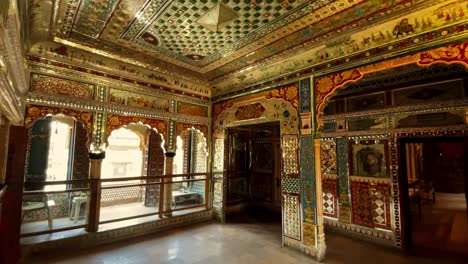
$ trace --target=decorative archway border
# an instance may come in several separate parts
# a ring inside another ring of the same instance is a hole
[[[253,95],[239,98],[216,103],[213,106],[213,119],[216,123],[216,121],[224,111],[228,110],[236,105],[246,101],[252,101],[255,99],[261,100],[262,98],[271,99],[273,98],[282,99],[290,103],[297,110],[299,107],[299,87],[298,83],[291,83],[291,84],[283,86],[278,87],[270,90],[257,93]]]
[[[367,75],[376,72],[387,70],[406,65],[415,64],[422,67],[428,67],[437,63],[450,64],[460,64],[468,69],[468,41],[464,41],[446,46],[437,48],[422,52],[359,67],[354,69],[350,69],[320,77],[315,80],[315,112],[316,132],[323,124],[322,117],[324,108],[328,100],[341,89],[348,84],[357,82],[361,80]],[[397,162],[397,142],[396,138],[401,135],[390,134],[388,139],[390,143],[392,194],[394,202],[395,245],[400,248],[402,244],[402,230],[400,218],[401,211],[399,201],[399,188]]]
[[[136,123],[140,122],[153,128],[157,129],[158,133],[162,134],[167,139],[167,121],[163,120],[145,118],[128,116],[122,116],[113,114],[109,114],[107,118],[106,133],[106,138],[110,135],[112,131],[121,127],[127,125],[131,123]]]
[[[203,133],[206,138],[208,137],[208,127],[204,125],[193,124],[185,123],[177,123],[176,128],[176,135],[180,135],[181,132],[192,127],[199,130]]]
[[[214,162],[214,167],[219,169],[213,173],[219,176],[215,179],[213,196],[218,205],[214,205],[215,212],[219,214],[222,221],[224,220],[224,205],[222,201],[226,198],[228,157],[227,153],[228,143],[226,129],[230,127],[276,121],[280,121],[281,144],[283,153],[282,184],[281,190],[283,197],[283,243],[290,245],[298,245],[302,239],[302,221],[301,217],[302,213],[301,202],[301,177],[299,173],[299,169],[300,155],[298,150],[299,140],[299,133],[298,94],[298,84],[292,84],[292,85],[277,89],[271,93],[272,91],[261,93],[265,96],[260,97],[257,95],[232,102],[223,103],[224,109],[218,113],[214,122],[213,135],[212,135],[215,146],[213,157],[217,158]],[[252,119],[239,118],[236,113],[239,108],[245,107],[254,104],[261,104],[264,108],[260,116]],[[294,94],[296,105],[282,97],[288,93],[286,89],[293,89],[290,95]]]
[[[51,107],[50,106],[34,105],[28,105],[26,108],[26,112],[24,121],[25,127],[30,128],[37,120],[45,118],[48,115],[55,115],[62,114],[66,116],[74,118],[78,122],[82,123],[87,131],[88,138],[88,142],[92,142],[92,135],[93,113],[91,112],[81,111],[72,109]]]
[[[461,64],[468,68],[468,41],[458,43],[402,57],[388,60],[369,65],[364,66],[353,69],[331,74],[317,78],[315,84],[315,96],[316,103],[315,110],[317,129],[322,125],[323,110],[329,98],[330,98],[339,90],[348,84],[357,82],[362,79],[365,75],[406,65],[412,64],[416,64],[423,67],[427,67],[437,63],[454,64]]]

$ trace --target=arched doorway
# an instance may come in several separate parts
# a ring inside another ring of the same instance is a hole
[[[297,111],[290,103],[281,99],[259,99],[254,102],[244,103],[240,103],[225,110],[217,116],[214,122],[214,129],[213,140],[214,146],[213,173],[214,189],[213,208],[216,217],[224,223],[226,219],[227,199],[227,188],[231,169],[229,166],[229,152],[232,148],[229,138],[228,129],[246,125],[273,122],[280,122],[280,131],[282,156],[281,169],[281,183],[290,181],[293,188],[288,192],[282,189],[282,229],[283,241],[290,239],[297,241],[301,239],[301,197],[299,191],[300,187],[299,166],[299,155],[298,151],[299,141],[299,121]]]

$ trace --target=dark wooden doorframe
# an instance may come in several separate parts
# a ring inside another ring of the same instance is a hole
[[[464,150],[468,150],[468,136],[442,136],[440,137],[411,137],[399,138],[397,142],[398,162],[399,172],[400,194],[401,216],[401,233],[402,249],[406,251],[410,251],[412,247],[412,234],[410,212],[410,202],[408,192],[407,163],[406,165],[406,144],[413,143],[441,143],[458,142],[464,145]],[[467,204],[467,215],[468,213],[468,156],[465,151],[464,156],[465,192],[465,196]]]

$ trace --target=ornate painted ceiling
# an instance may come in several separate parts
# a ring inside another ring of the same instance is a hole
[[[287,73],[330,59],[341,57],[379,45],[407,37],[411,34],[424,32],[439,26],[437,19],[447,22],[446,13],[452,16],[451,23],[460,22],[468,5],[466,0],[437,0],[433,1],[417,0],[225,0],[221,2],[216,0],[31,0],[30,21],[40,20],[46,10],[50,10],[50,24],[38,22],[31,27],[48,27],[49,40],[139,66],[144,65],[147,69],[164,70],[177,73],[207,83],[212,89],[212,95],[221,94],[270,79],[275,75]],[[435,9],[419,15],[429,15],[427,19],[423,17],[405,18],[407,14],[429,8]],[[214,24],[215,29],[202,23],[207,18]],[[401,26],[401,35],[395,33],[396,26]],[[50,3],[50,8],[44,8],[45,3]],[[415,29],[410,32],[408,25]],[[365,32],[373,33],[368,37]]]

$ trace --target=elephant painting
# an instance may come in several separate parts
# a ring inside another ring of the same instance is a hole
[[[395,26],[393,30],[393,35],[397,38],[401,35],[405,34],[414,33],[414,31],[413,27],[409,22],[407,18],[403,18],[400,23]]]

